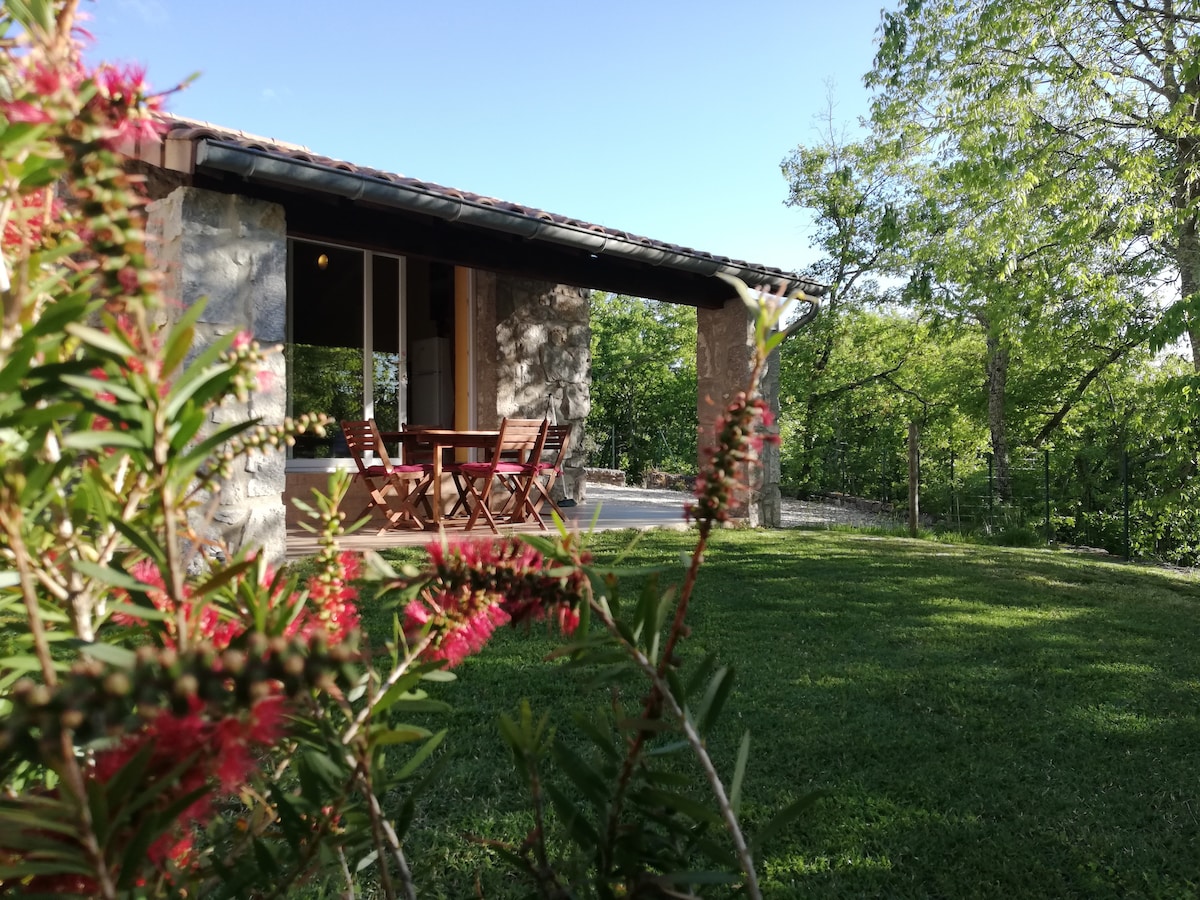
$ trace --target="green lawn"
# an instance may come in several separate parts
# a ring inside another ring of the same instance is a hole
[[[712,650],[738,669],[738,683],[712,747],[718,765],[730,772],[741,731],[749,727],[753,742],[742,820],[750,834],[780,805],[817,787],[829,795],[770,847],[759,863],[767,897],[1191,897],[1200,892],[1200,582],[1187,575],[1062,553],[957,545],[843,533],[726,531],[714,539],[693,606],[690,658]],[[565,725],[564,709],[583,692],[583,674],[539,661],[552,644],[544,635],[505,631],[483,655],[460,666],[458,681],[438,692],[455,710],[430,726],[450,726],[445,777],[422,806],[408,840],[424,897],[470,898],[478,879],[486,897],[522,896],[483,851],[461,840],[464,833],[519,840],[527,828],[520,791],[494,727],[497,715],[513,710],[523,696]],[[690,535],[663,531],[642,541],[634,562],[677,564]],[[367,628],[391,626],[367,609]],[[619,546],[607,535],[600,547]]]

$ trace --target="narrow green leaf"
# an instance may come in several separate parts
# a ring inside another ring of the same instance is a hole
[[[66,332],[94,349],[111,356],[118,362],[123,362],[134,354],[134,349],[127,341],[123,340],[115,333],[102,330],[76,322],[66,324],[64,328]]]
[[[305,823],[299,814],[295,809],[291,798],[283,792],[277,783],[273,779],[269,784],[269,790],[278,818],[278,822],[286,842],[295,852],[299,852],[299,848],[311,830]]]
[[[604,776],[571,749],[560,742],[556,742],[553,749],[555,756],[560,768],[579,789],[584,797],[591,801],[598,810],[604,810],[608,798],[607,781]]]
[[[554,784],[547,784],[546,792],[570,836],[581,849],[590,850],[596,846],[599,840],[598,832],[577,805]]]
[[[797,819],[813,806],[818,800],[828,794],[822,790],[817,790],[805,795],[782,809],[755,835],[751,842],[751,849],[755,854],[785,827]]]
[[[402,781],[408,779],[425,761],[441,743],[448,731],[444,729],[437,732],[414,753],[394,776],[395,780]]]
[[[705,694],[697,708],[698,728],[701,734],[707,734],[711,727],[716,721],[732,688],[733,682],[733,670],[727,667],[721,667],[714,674],[709,684]]]
[[[740,808],[741,792],[749,757],[750,743],[750,733],[748,729],[744,734],[740,744],[733,776],[730,783],[729,798],[730,805],[736,814]]]
[[[269,878],[277,878],[280,873],[279,867],[268,845],[259,838],[255,838],[252,843],[255,859],[261,872]]]
[[[112,587],[143,593],[154,589],[153,586],[145,584],[121,569],[112,566],[102,565],[84,560],[76,560],[73,565],[74,569],[80,573]]]
[[[614,736],[608,726],[607,719],[602,717],[593,718],[580,713],[573,715],[573,720],[582,733],[588,737],[601,752],[611,760],[616,761],[620,759],[621,755],[615,747]]]
[[[63,443],[65,447],[75,450],[92,450],[121,447],[132,449],[149,449],[150,443],[145,439],[132,432],[117,430],[101,430],[97,431],[74,432],[64,436]]]
[[[372,746],[389,745],[414,742],[431,737],[432,733],[427,729],[411,725],[400,725],[392,727],[372,729],[369,740]]]
[[[721,825],[720,813],[685,795],[655,788],[646,788],[643,792],[646,797],[667,808],[682,814],[697,822],[706,822],[716,825]]]
[[[194,343],[195,325],[206,306],[206,298],[189,305],[171,328],[164,343],[163,362],[163,376],[169,377],[182,363]]]
[[[385,711],[406,695],[418,693],[422,696],[413,699],[424,699],[424,692],[413,692],[411,687],[421,679],[421,672],[411,669],[402,676],[386,691],[376,699],[373,705],[377,711]]]
[[[373,850],[358,861],[355,866],[354,871],[356,874],[361,872],[375,863],[378,858],[378,850]]]

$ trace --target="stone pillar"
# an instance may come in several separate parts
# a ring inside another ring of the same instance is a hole
[[[704,449],[714,442],[716,423],[733,396],[746,388],[753,368],[754,354],[754,338],[753,323],[742,300],[735,298],[719,309],[697,309],[697,363],[700,467],[705,466]],[[779,485],[780,467],[778,448],[767,444],[760,464],[749,467],[750,491],[748,502],[743,501],[730,511],[732,518],[745,520],[754,526],[777,527],[781,524]],[[762,391],[774,411],[778,406],[779,366],[776,353],[763,378]]]
[[[181,186],[148,206],[148,225],[156,264],[167,273],[166,300],[188,307],[203,299],[207,302],[197,324],[193,356],[219,336],[234,331],[247,331],[266,348],[285,341],[287,249],[284,209],[276,204]],[[200,524],[203,536],[236,549],[249,546],[260,549],[275,566],[286,559],[285,491],[285,452],[280,450],[243,458],[242,465],[220,489],[205,510],[206,517]],[[256,417],[266,424],[280,424],[286,415],[286,380],[283,353],[270,354],[260,387],[244,405],[230,400],[213,412],[211,427]]]
[[[504,417],[547,418],[554,424],[572,424],[572,441],[562,475],[556,483],[555,493],[581,502],[586,499],[584,427],[590,408],[590,359],[589,290],[493,273],[477,273],[478,331],[476,339],[484,342],[486,333],[495,333],[495,343],[479,348],[477,373],[490,369],[489,379],[494,376],[495,422]],[[488,403],[488,385],[480,384],[481,403]],[[481,425],[487,420],[481,408],[479,418]]]

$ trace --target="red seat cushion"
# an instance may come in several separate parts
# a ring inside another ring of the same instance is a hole
[[[370,477],[383,477],[393,472],[404,473],[422,473],[432,468],[417,464],[407,465],[394,465],[389,469],[381,464],[377,464],[366,467],[364,474]]]
[[[500,462],[495,469],[496,474],[529,474],[533,473],[533,468],[525,464]],[[492,469],[492,465],[488,463],[463,463],[460,470],[465,474],[474,477],[485,477]]]

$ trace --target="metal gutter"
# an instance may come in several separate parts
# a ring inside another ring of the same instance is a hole
[[[736,277],[749,285],[790,292],[800,289],[811,298],[823,295],[827,287],[794,274],[679,251],[626,239],[606,232],[584,228],[437,192],[416,184],[393,182],[387,179],[206,138],[196,146],[195,165],[275,185],[330,194],[353,201],[359,200],[512,235],[529,240],[544,241],[582,250],[595,257],[611,256],[642,264],[708,277],[722,273]]]

